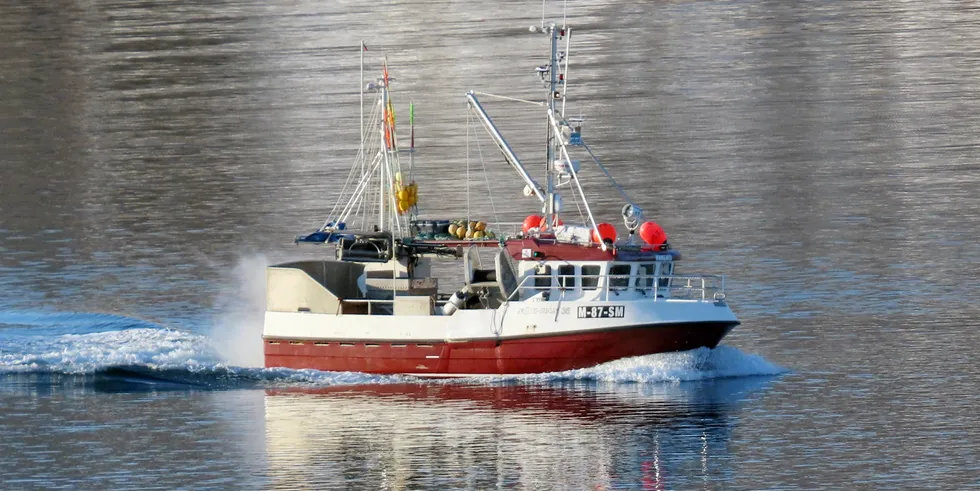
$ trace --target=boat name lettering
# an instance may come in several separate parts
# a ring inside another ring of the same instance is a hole
[[[667,254],[659,254],[655,255],[655,260],[658,261],[670,261],[674,258],[671,255]]]
[[[621,305],[613,305],[609,306],[584,306],[578,307],[578,318],[623,318],[625,315],[625,306]]]
[[[517,310],[517,315],[533,315],[556,314],[558,308],[554,307],[524,307]],[[562,307],[560,313],[560,314],[567,315],[571,315],[571,307]]]

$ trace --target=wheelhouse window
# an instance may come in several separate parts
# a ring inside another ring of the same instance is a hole
[[[615,264],[610,269],[610,276],[609,280],[610,289],[616,291],[622,291],[629,288],[630,280],[629,276],[631,272],[631,265],[627,264]]]
[[[565,264],[558,266],[559,284],[562,289],[574,289],[576,286],[576,282],[575,277],[576,273],[574,265]]]
[[[652,289],[654,286],[656,271],[656,263],[639,264],[639,276],[637,280],[637,288],[644,289]]]
[[[582,281],[582,286],[583,290],[594,290],[598,288],[599,276],[601,272],[601,266],[597,265],[584,265],[581,267]]]
[[[537,289],[541,291],[549,291],[552,284],[551,272],[552,274],[551,266],[547,265],[538,265],[535,272],[534,284]]]
[[[669,287],[670,279],[666,277],[670,277],[673,273],[673,263],[663,263],[661,269],[661,277],[659,281],[659,287]]]

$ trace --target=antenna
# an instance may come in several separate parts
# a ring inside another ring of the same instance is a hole
[[[360,45],[360,91],[360,147],[361,169],[361,176],[363,177],[366,171],[366,159],[364,153],[364,92],[365,88],[364,79],[364,51],[366,51],[365,41],[361,40]]]
[[[564,68],[561,75],[562,79],[562,107],[561,114],[564,119],[565,113],[565,107],[567,99],[567,88],[569,84],[568,77],[569,67],[571,27],[564,26],[563,28],[565,32],[566,40],[566,48],[564,54]]]
[[[409,182],[414,182],[414,161],[415,141],[414,124],[415,116],[414,103],[410,100],[409,108],[410,130],[410,139],[409,162]]]

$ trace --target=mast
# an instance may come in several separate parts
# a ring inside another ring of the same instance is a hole
[[[360,83],[359,87],[360,103],[360,148],[361,170],[361,176],[363,177],[366,171],[366,157],[364,154],[364,92],[365,88],[364,79],[364,51],[366,51],[366,47],[363,40],[360,41]]]
[[[390,159],[390,147],[391,129],[389,125],[388,107],[389,103],[387,57],[385,56],[383,63],[383,76],[380,82],[381,121],[380,130],[381,145],[380,150],[381,167],[379,175],[379,182],[378,225],[379,230],[391,230],[390,223],[386,223],[387,214],[386,209],[394,191],[389,189]],[[391,191],[386,194],[386,190]]]
[[[574,169],[562,136],[559,120],[564,124],[565,93],[567,89],[567,79],[560,66],[561,58],[565,59],[567,68],[568,48],[571,40],[566,38],[566,51],[560,57],[558,51],[558,43],[561,37],[570,36],[570,31],[564,24],[564,19],[561,28],[554,23],[549,26],[551,37],[551,59],[548,69],[550,76],[548,107],[548,127],[547,150],[547,198],[545,215],[546,219],[543,229],[552,228],[556,220],[557,205],[559,197],[555,190],[555,159],[558,158],[568,162],[570,173],[584,204],[594,233],[599,235],[598,225],[592,213],[590,206],[579,181],[577,173]],[[600,247],[603,251],[607,250],[606,244],[600,240]],[[558,99],[562,100],[560,113],[557,104]],[[559,84],[563,87],[559,91]]]
[[[410,131],[409,167],[409,181],[414,181],[414,149],[415,151],[414,142],[415,141],[414,134],[414,103],[410,101],[409,107]]]
[[[387,61],[385,57],[384,64],[384,71],[383,84],[381,88],[381,104],[382,110],[381,139],[382,165],[381,173],[379,177],[379,190],[380,194],[379,205],[379,220],[378,225],[382,231],[385,229],[385,208],[387,204],[385,197],[386,173],[389,163],[388,135],[389,135],[387,110],[388,104],[388,88]]]
[[[549,115],[547,138],[547,160],[546,164],[547,180],[546,221],[545,228],[551,228],[555,218],[554,166],[554,159],[555,155],[550,117]],[[557,43],[560,32],[564,33],[564,26],[560,31],[554,23],[550,27],[551,28],[550,89],[548,99],[549,114],[554,114],[556,108],[555,101],[559,94],[557,90],[558,75],[557,70]]]

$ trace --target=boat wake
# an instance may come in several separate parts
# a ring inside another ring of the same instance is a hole
[[[504,380],[512,380],[524,382],[547,382],[579,380],[606,383],[674,383],[756,376],[771,376],[787,373],[786,369],[772,363],[759,355],[747,354],[733,347],[723,345],[713,349],[702,348],[681,352],[656,354],[617,360],[593,367],[562,372],[505,377]]]
[[[75,376],[163,387],[163,381],[175,387],[219,389],[292,385],[315,385],[379,383],[393,378],[354,373],[329,373],[310,370],[270,369],[233,366],[229,364],[212,338],[191,332],[170,329],[132,318],[117,315],[85,313],[46,314],[32,313],[0,313],[0,376],[53,375]]]
[[[191,332],[169,329],[146,321],[118,315],[86,313],[0,313],[0,376],[7,379],[42,378],[89,382],[126,390],[150,389],[213,390],[250,388],[323,387],[338,385],[382,384],[420,382],[417,378],[405,376],[380,376],[361,373],[243,367],[229,363],[213,338]],[[686,352],[660,354],[619,360],[591,368],[565,372],[486,379],[476,378],[467,382],[548,383],[566,381],[588,381],[606,383],[673,383],[724,378],[777,375],[786,371],[759,356],[745,353],[733,347],[722,346],[712,350],[703,348]]]

